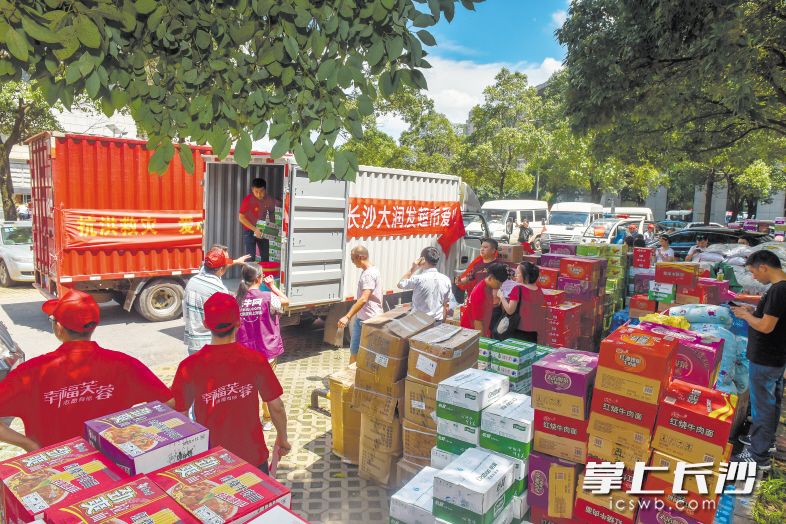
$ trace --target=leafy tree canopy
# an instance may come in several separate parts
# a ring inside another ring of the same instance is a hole
[[[32,0],[24,2],[0,0],[0,81],[17,80],[26,75],[38,82],[50,104],[60,100],[68,108],[81,93],[96,101],[107,115],[127,106],[139,129],[150,137],[149,147],[158,149],[151,159],[151,171],[163,172],[175,152],[172,142],[209,143],[220,158],[226,157],[235,141],[235,160],[242,166],[249,164],[252,141],[266,135],[275,141],[273,157],[291,150],[313,179],[323,179],[331,173],[327,155],[342,128],[360,138],[363,116],[372,114],[375,99],[389,96],[406,86],[427,88],[421,69],[430,67],[423,47],[436,45],[435,39],[425,28],[434,25],[442,15],[450,22],[458,3],[471,10],[479,0],[197,0]],[[340,178],[352,177],[357,163],[354,156],[346,150],[335,155],[335,173]],[[182,146],[179,158],[188,169],[192,166],[190,148]]]

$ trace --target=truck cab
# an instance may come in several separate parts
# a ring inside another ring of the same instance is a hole
[[[580,242],[587,227],[596,220],[603,217],[603,207],[598,204],[579,202],[560,202],[553,205],[550,211],[546,228],[541,237],[541,246],[544,252],[548,250],[551,242]]]

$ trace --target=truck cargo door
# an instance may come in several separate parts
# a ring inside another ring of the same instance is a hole
[[[310,182],[307,173],[295,167],[291,180],[288,206],[289,230],[286,263],[285,291],[290,299],[290,307],[304,306],[341,300],[343,296],[343,284],[342,279],[345,256],[345,246],[348,182],[332,179],[321,182]]]

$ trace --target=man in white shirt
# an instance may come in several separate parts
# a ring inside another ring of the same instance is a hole
[[[422,250],[420,258],[413,263],[409,271],[403,275],[398,284],[398,289],[413,290],[412,303],[413,310],[428,314],[438,321],[442,321],[446,318],[452,294],[451,289],[452,285],[449,277],[438,272],[436,268],[440,258],[440,254],[436,247],[427,247]]]
[[[685,259],[686,262],[700,262],[700,256],[707,248],[709,244],[708,239],[706,235],[697,235],[696,240],[697,244],[691,247]]]

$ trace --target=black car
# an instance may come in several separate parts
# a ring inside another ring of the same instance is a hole
[[[678,260],[683,260],[692,246],[697,245],[696,237],[700,235],[706,236],[710,245],[719,244],[736,244],[739,238],[744,236],[749,239],[751,246],[755,246],[765,242],[774,240],[769,234],[734,229],[714,227],[692,227],[694,228],[685,229],[666,235],[669,238],[671,247],[674,251],[675,255]],[[659,247],[658,236],[654,241],[649,244],[650,247]]]

